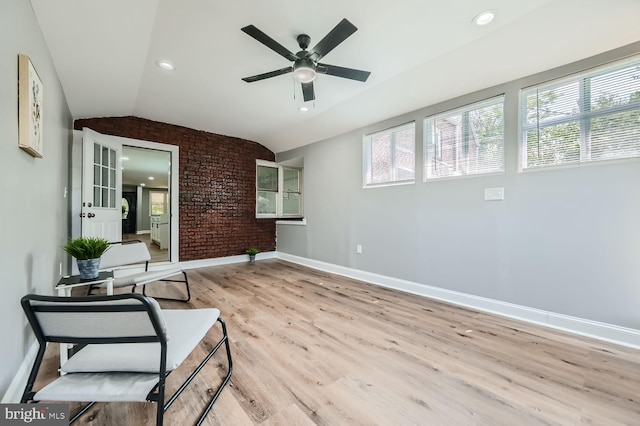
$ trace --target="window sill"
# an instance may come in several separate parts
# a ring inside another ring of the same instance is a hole
[[[302,219],[282,220],[278,220],[276,221],[276,225],[287,225],[302,226],[306,226],[306,218],[300,218]]]

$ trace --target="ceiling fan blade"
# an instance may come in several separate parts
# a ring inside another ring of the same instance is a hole
[[[261,74],[243,78],[241,79],[248,83],[249,83],[269,78],[289,73],[293,71],[293,67],[290,66],[288,67]]]
[[[293,53],[253,25],[245,26],[241,30],[258,41],[277,53],[282,56],[291,61],[294,61],[299,58]]]
[[[317,63],[317,72],[329,75],[365,82],[368,78],[371,73],[368,71],[364,71],[350,68],[346,68],[322,63]]]
[[[308,82],[310,83],[301,83],[302,87],[303,97],[305,102],[314,100],[315,96],[313,82]]]
[[[311,59],[317,62],[356,31],[358,29],[351,22],[346,19],[343,19],[321,40],[317,44],[314,48],[309,51],[310,53]]]

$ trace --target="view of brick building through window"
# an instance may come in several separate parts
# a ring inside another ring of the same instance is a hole
[[[368,155],[367,165],[368,169],[366,184],[372,185],[396,182],[414,181],[415,177],[415,123],[408,124],[371,135],[365,137],[365,149]]]

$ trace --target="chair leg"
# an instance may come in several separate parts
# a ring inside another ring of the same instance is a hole
[[[77,420],[96,403],[95,401],[89,403],[85,406],[77,413],[70,419],[69,424],[71,424],[75,422]]]
[[[233,366],[226,325],[222,318],[217,318],[222,327],[223,337],[209,353],[196,369],[191,374],[167,402],[164,406],[165,411],[170,407],[177,398],[204,366],[224,343],[225,346],[228,364],[228,371],[225,377],[210,400],[206,408],[204,409],[196,423],[198,426],[202,424],[205,418],[212,408],[222,391],[229,381],[232,374]]]
[[[170,298],[151,296],[157,300],[165,300],[185,302],[189,302],[191,297],[189,284],[187,274],[185,271],[181,271],[184,277],[184,280],[178,280],[162,279],[157,281],[168,282],[185,283],[186,290],[187,294],[187,297],[182,299],[176,298]],[[146,297],[146,284],[142,286],[142,294]]]
[[[205,418],[208,414],[221,393],[223,389],[229,381],[232,373],[233,367],[230,349],[226,327],[225,323],[220,317],[218,320],[221,324],[223,331],[223,338],[225,346],[227,356],[228,366],[228,372],[221,384],[207,406],[203,411],[198,420],[196,424],[198,426],[202,424]]]

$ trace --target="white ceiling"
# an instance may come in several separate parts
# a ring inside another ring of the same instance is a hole
[[[225,2],[210,0],[31,0],[74,118],[131,115],[255,141],[277,152],[318,141],[447,99],[567,63],[640,40],[640,1],[636,0],[327,0],[238,0]],[[247,84],[240,78],[282,68],[291,63],[239,30],[251,23],[293,52],[299,51],[295,38],[300,33],[310,34],[313,46],[343,18],[349,19],[359,30],[324,58],[325,63],[372,71],[366,84],[321,74],[315,81],[316,101],[309,113],[297,111],[303,100],[298,86],[294,85],[291,74]],[[473,16],[486,9],[497,10],[497,17],[491,25],[482,28],[471,24]],[[172,72],[161,70],[155,64],[158,59],[168,59],[178,67]]]
[[[167,189],[169,184],[171,154],[169,152],[124,146],[122,156],[122,184],[127,185],[138,186],[142,184],[147,187],[152,188],[162,188]]]

